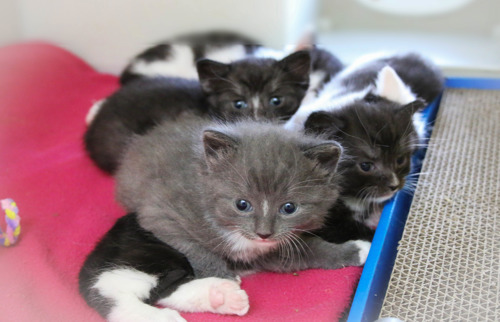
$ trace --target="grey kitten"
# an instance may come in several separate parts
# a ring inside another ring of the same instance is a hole
[[[363,265],[370,243],[353,241],[342,244],[331,244],[307,232],[321,227],[331,206],[339,195],[337,165],[341,152],[340,146],[335,142],[286,131],[276,125],[251,121],[243,121],[228,125],[211,123],[204,120],[194,119],[175,123],[167,122],[154,128],[151,132],[136,139],[131,145],[117,174],[118,198],[128,211],[137,213],[137,225],[160,243],[185,256],[193,271],[189,278],[172,293],[154,302],[180,310],[195,312],[205,311],[243,315],[249,310],[248,298],[239,285],[239,275],[246,272],[265,271],[287,272],[312,268],[332,269],[352,265]],[[123,317],[159,319],[163,316],[177,316],[174,310],[163,311],[145,304],[143,300],[149,301],[152,291],[168,277],[168,273],[145,273],[141,266],[124,260],[135,249],[132,243],[123,258],[113,261],[122,265],[107,265],[105,261],[98,265],[85,264],[93,267],[82,285],[97,291],[101,298],[98,302],[108,306],[106,317],[116,319]],[[126,239],[123,235],[105,242],[114,247]],[[161,261],[170,266],[169,259],[162,256]]]

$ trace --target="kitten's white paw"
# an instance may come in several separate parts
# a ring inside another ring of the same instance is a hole
[[[152,306],[146,307],[145,306],[141,307],[136,305],[131,305],[129,306],[123,306],[114,308],[110,313],[107,318],[111,322],[186,322],[186,320],[181,316],[179,312],[169,308],[160,309]]]
[[[87,125],[90,125],[93,120],[98,113],[101,108],[102,105],[105,101],[105,99],[101,99],[93,104],[89,110],[86,116],[85,121]]]
[[[160,309],[161,313],[162,316],[160,321],[177,322],[187,322],[180,314],[180,313],[174,310],[167,308],[162,308],[164,309]]]
[[[371,242],[359,240],[354,241],[354,242],[359,249],[359,254],[360,266],[365,264],[371,246]]]
[[[209,291],[209,300],[214,313],[227,314],[235,314],[241,316],[246,314],[249,309],[249,303],[248,296],[245,291],[241,289],[238,282],[227,280],[222,280],[222,281],[212,285]]]

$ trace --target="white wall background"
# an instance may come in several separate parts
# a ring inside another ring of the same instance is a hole
[[[377,12],[363,6],[356,0],[0,0],[0,46],[18,41],[43,40],[52,42],[68,49],[81,57],[102,72],[119,73],[131,57],[150,45],[179,34],[195,31],[222,29],[238,31],[254,38],[271,47],[280,48],[297,40],[308,25],[317,25],[320,42],[347,63],[364,53],[381,50],[417,50],[433,59],[455,75],[487,75],[492,71],[500,77],[500,0],[476,0],[462,8],[446,14],[414,17],[410,16],[399,16]]]
[[[340,59],[347,63],[368,52],[381,51],[416,51],[428,57],[441,66],[448,76],[500,77],[500,0],[475,0],[458,9],[445,13],[421,16],[403,15],[397,15],[379,12],[362,5],[360,1],[330,0],[321,0],[318,7],[320,32],[320,41],[329,49],[338,55]],[[422,6],[431,1],[438,2],[443,0],[397,0],[401,3],[418,3]],[[370,0],[377,3],[388,2],[391,0]]]
[[[333,0],[324,0],[320,2],[319,18],[323,21],[323,31],[342,30],[358,30],[407,31],[432,32],[466,34],[475,34],[484,35],[491,34],[495,26],[500,26],[500,0],[475,0],[461,8],[444,14],[421,16],[400,16],[378,12],[366,7],[357,1]],[[402,2],[408,1],[419,2],[419,0],[399,0]],[[438,2],[441,0],[433,0]]]
[[[315,20],[314,0],[253,0],[249,1],[231,0],[87,0],[0,0],[0,19],[2,26],[0,34],[0,45],[8,44],[14,41],[43,40],[52,42],[68,49],[86,60],[101,71],[117,73],[122,69],[130,58],[148,46],[181,33],[217,29],[227,29],[243,33],[262,42],[266,45],[279,48],[296,40],[300,35],[294,34]]]
[[[13,42],[21,38],[20,17],[16,3],[16,0],[0,0],[0,46]]]

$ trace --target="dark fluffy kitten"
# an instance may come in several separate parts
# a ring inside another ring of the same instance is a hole
[[[330,215],[324,228],[319,231],[318,235],[331,242],[342,242],[353,239],[362,239],[371,240],[379,218],[384,202],[391,198],[396,192],[404,187],[406,181],[405,177],[409,174],[411,166],[410,158],[418,145],[418,136],[413,124],[412,115],[424,106],[424,101],[418,100],[402,106],[382,98],[374,101],[360,101],[344,108],[329,112],[322,111],[312,113],[306,121],[305,128],[307,133],[321,134],[329,139],[338,140],[345,149],[345,156],[339,164],[339,169],[344,179],[341,183],[342,191],[341,196],[335,205],[330,210]]]
[[[420,112],[425,105],[424,100],[433,100],[443,88],[443,78],[438,68],[425,59],[415,54],[368,57],[363,58],[349,66],[328,83],[313,104],[303,105],[285,125],[287,129],[303,130],[337,139],[345,147],[347,156],[339,166],[346,179],[342,185],[343,191],[340,200],[331,212],[328,227],[332,227],[332,232],[328,233],[328,228],[321,230],[327,240],[340,242],[352,238],[362,238],[370,239],[378,222],[384,202],[405,186],[405,176],[410,172],[410,155],[423,141],[425,129]],[[334,227],[342,227],[343,237]]]
[[[197,66],[200,83],[214,114],[223,119],[233,119],[242,117],[249,117],[255,119],[288,120],[299,107],[309,85],[309,74],[311,66],[310,52],[306,51],[297,51],[280,60],[268,58],[255,58],[251,57],[228,64],[219,63],[209,60],[199,60]]]
[[[234,120],[240,118],[286,120],[297,110],[308,87],[310,64],[310,55],[306,50],[291,54],[281,60],[248,58],[229,64],[224,64],[209,60],[199,60],[197,66],[200,81],[161,77],[139,79],[121,88],[111,96],[94,105],[99,109],[84,135],[85,146],[89,155],[102,170],[111,173],[115,171],[124,150],[133,135],[142,135],[155,125],[166,119],[177,119],[186,115],[199,115],[226,120]]]
[[[247,121],[224,125],[195,119],[191,121],[167,122],[156,127],[150,132],[135,139],[128,150],[117,176],[118,197],[126,209],[137,214],[118,222],[89,257],[82,269],[80,281],[81,290],[87,301],[109,320],[119,320],[125,317],[131,320],[182,319],[174,309],[185,311],[245,315],[249,307],[248,296],[240,287],[238,274],[259,271],[293,271],[311,268],[331,269],[352,265],[363,265],[370,243],[357,241],[334,245],[308,233],[321,227],[331,205],[338,196],[338,177],[336,170],[341,151],[340,145],[334,142],[287,131],[276,125]],[[129,235],[138,232],[140,238],[146,237],[147,246],[129,242]],[[173,309],[160,309],[146,304],[158,299],[157,293],[161,298],[155,303]],[[118,255],[107,258],[114,246],[119,249]],[[178,253],[186,257],[192,269],[184,268],[185,262]],[[139,248],[138,254],[151,254],[142,256],[132,256],[135,246]],[[184,278],[186,282],[179,286],[178,277]],[[160,256],[156,263],[151,257]],[[130,223],[124,228],[123,221]]]
[[[120,82],[124,84],[136,79],[162,76],[167,77],[178,77],[190,79],[197,79],[196,62],[202,59],[208,59],[228,64],[235,61],[252,57],[261,59],[270,58],[280,60],[291,53],[302,50],[308,50],[311,55],[311,70],[309,87],[302,103],[310,102],[315,99],[324,85],[344,67],[341,61],[330,52],[315,45],[314,35],[310,33],[304,34],[297,45],[286,50],[277,50],[262,46],[248,37],[235,33],[219,31],[204,33],[197,33],[181,36],[147,49],[134,58],[121,75]]]

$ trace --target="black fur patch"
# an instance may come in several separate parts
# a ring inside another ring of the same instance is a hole
[[[131,268],[158,277],[158,284],[152,291],[146,303],[153,304],[160,299],[167,296],[176,290],[178,286],[192,279],[194,275],[192,268],[186,258],[180,253],[171,247],[157,239],[153,234],[142,229],[137,222],[136,214],[131,213],[117,220],[117,221],[110,231],[106,234],[87,258],[79,274],[79,286],[80,292],[90,306],[97,310],[102,316],[106,317],[113,303],[103,297],[92,287],[100,274],[107,270],[118,268]]]
[[[208,105],[202,92],[198,81],[175,78],[158,77],[141,79],[121,88],[115,93],[107,98],[96,117],[89,126],[84,136],[85,147],[89,155],[102,170],[113,173],[119,165],[119,161],[126,146],[134,134],[143,134],[156,125],[166,119],[174,120],[186,114],[204,115],[208,113]]]

